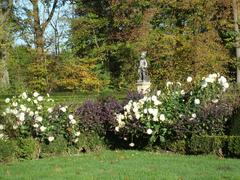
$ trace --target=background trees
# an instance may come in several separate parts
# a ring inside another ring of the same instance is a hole
[[[137,76],[138,59],[141,51],[148,51],[147,57],[150,65],[149,70],[154,87],[162,87],[166,80],[175,81],[184,79],[189,75],[200,76],[214,72],[219,72],[229,76],[234,80],[238,62],[234,61],[235,53],[235,39],[238,35],[234,30],[233,2],[221,0],[206,1],[202,0],[170,0],[152,1],[142,0],[127,0],[123,1],[105,0],[101,1],[95,0],[74,0],[70,1],[54,0],[45,1],[37,0],[13,1],[12,21],[14,29],[10,31],[15,39],[10,47],[9,63],[11,90],[26,88],[45,91],[74,90],[99,90],[103,88],[134,89]]]

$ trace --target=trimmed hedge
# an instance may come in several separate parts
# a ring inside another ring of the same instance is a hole
[[[68,143],[66,139],[62,137],[58,137],[57,139],[50,143],[48,142],[46,143],[42,143],[41,146],[41,151],[40,156],[41,158],[44,157],[54,156],[59,155],[63,155],[68,153]]]
[[[14,158],[15,160],[15,155],[17,148],[17,143],[15,141],[5,140],[7,141],[1,140],[0,141],[0,162],[8,162],[13,160]]]
[[[22,159],[35,159],[39,157],[39,147],[40,149],[39,145],[38,141],[37,141],[32,138],[28,138],[24,139],[18,139],[17,142],[17,146],[18,146],[16,154],[17,158]]]
[[[229,155],[233,157],[240,157],[240,136],[230,136],[228,139],[228,147]]]
[[[222,157],[222,156],[239,157],[240,155],[240,136],[193,136],[188,144],[189,150],[191,154],[215,154]]]

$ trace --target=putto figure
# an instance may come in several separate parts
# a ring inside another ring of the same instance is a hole
[[[139,77],[138,82],[148,82],[149,80],[148,72],[147,69],[148,65],[146,60],[146,56],[147,52],[145,51],[141,53],[140,61],[138,71]]]

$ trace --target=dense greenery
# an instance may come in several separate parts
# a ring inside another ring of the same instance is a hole
[[[137,78],[137,71],[138,61],[141,51],[147,51],[147,59],[149,63],[149,69],[153,87],[163,87],[165,80],[173,81],[185,79],[189,75],[200,77],[208,73],[218,72],[235,79],[235,70],[238,64],[234,58],[234,40],[237,34],[234,32],[232,6],[231,1],[214,0],[210,1],[199,0],[189,1],[184,0],[178,1],[174,0],[148,1],[144,0],[124,1],[112,1],[108,0],[100,1],[75,0],[71,1],[54,0],[45,3],[45,7],[38,12],[24,7],[24,3],[20,1],[9,5],[10,12],[12,18],[5,19],[5,23],[1,25],[0,30],[2,38],[1,50],[5,55],[0,57],[4,60],[1,68],[5,78],[9,78],[10,86],[7,92],[17,93],[27,89],[42,91],[98,91],[109,88],[120,89],[134,89]],[[44,17],[42,10],[49,13],[50,22],[46,17],[46,23],[42,22],[35,27],[40,16]],[[69,28],[58,27],[54,25],[68,22]],[[49,35],[47,28],[54,29],[55,35]],[[66,42],[60,48],[59,42],[62,37]],[[56,19],[59,12],[63,13],[63,19]],[[61,32],[67,30],[67,36],[61,37]],[[51,6],[54,7],[53,12],[56,16],[51,16]],[[56,52],[51,50],[51,46],[55,46]],[[70,11],[64,14],[64,8]],[[24,42],[20,44],[15,42],[20,40]],[[37,7],[35,1],[32,6]],[[30,22],[31,17],[34,23]],[[32,18],[31,13],[35,15]],[[11,32],[6,34],[7,30]]]

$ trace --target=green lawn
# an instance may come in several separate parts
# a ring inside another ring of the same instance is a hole
[[[220,159],[215,156],[187,156],[171,154],[133,151],[104,151],[98,153],[80,154],[82,155],[67,157],[60,157],[38,160],[26,161],[5,165],[0,165],[0,179],[77,179],[121,179],[125,180],[130,179],[199,179],[211,179],[209,180],[218,179],[233,179],[240,180],[240,160],[234,159]]]
[[[111,96],[116,98],[117,99],[121,100],[122,99],[126,96],[127,92],[126,91],[122,91],[118,92],[111,90],[106,91],[96,92],[57,92],[53,94],[51,94],[51,96],[55,101],[57,103],[66,104],[64,105],[75,104],[80,104],[84,101],[92,99],[91,100],[97,99],[103,97]],[[13,95],[0,95],[0,106],[5,106],[5,104],[4,102],[7,97],[11,98]]]

